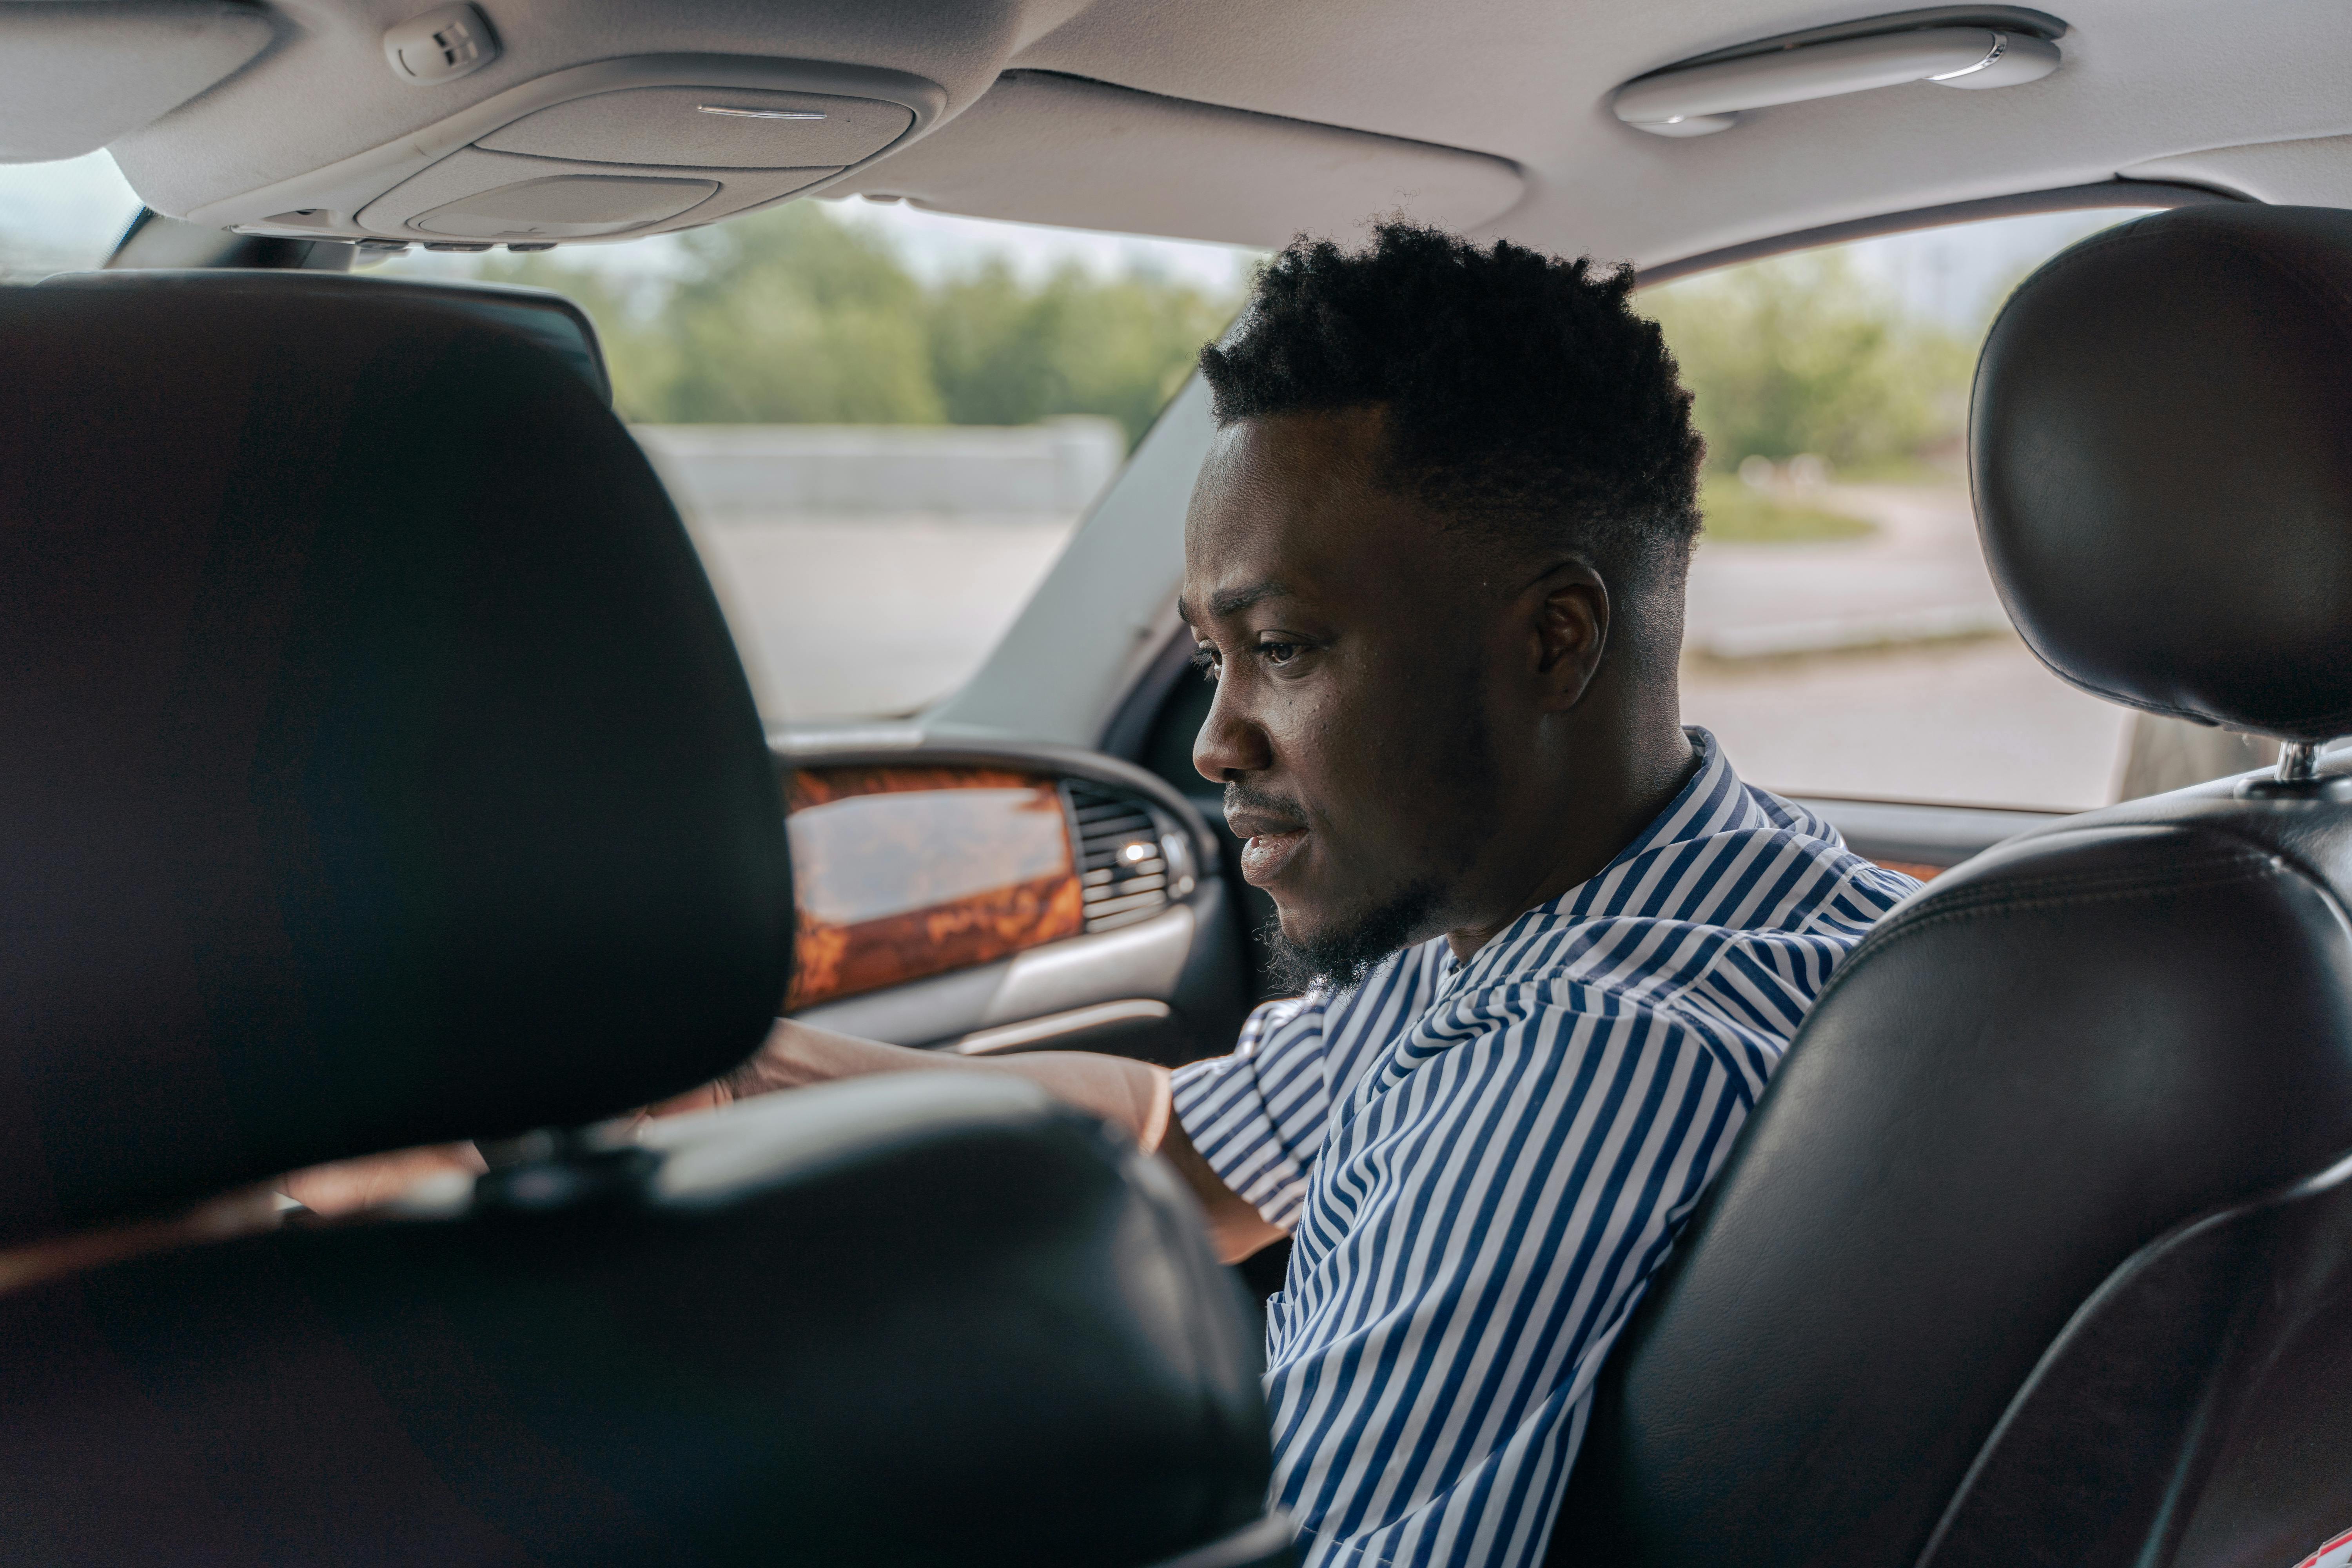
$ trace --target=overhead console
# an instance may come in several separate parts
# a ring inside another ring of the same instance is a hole
[[[824,183],[921,132],[944,108],[945,90],[918,76],[877,68],[723,55],[657,55],[599,61],[529,80],[392,142],[253,192],[194,208],[190,221],[245,233],[415,243],[455,248],[634,237],[709,222]]]
[[[460,249],[625,239],[698,226],[801,194],[864,194],[971,216],[1272,247],[1301,231],[1347,235],[1374,214],[1402,213],[1459,231],[1478,228],[1517,205],[1526,187],[1517,165],[1488,153],[1160,94],[1008,62],[1086,0],[898,0],[858,6],[785,0],[744,10],[696,0],[641,0],[619,7],[586,0],[459,0],[394,17],[411,0],[310,0],[273,7],[235,0],[0,0],[0,88],[40,97],[38,156],[105,146],[154,213],[245,235]],[[0,157],[16,106],[0,91]]]
[[[1401,211],[1447,228],[1469,229],[1510,209],[1525,188],[1515,164],[1476,153],[1179,100],[1044,71],[1006,71],[973,106],[919,142],[946,100],[942,89],[901,72],[835,65],[716,56],[668,56],[597,62],[528,82],[394,143],[268,188],[191,211],[191,221],[250,233],[467,247],[629,237],[699,225],[819,185],[976,216],[1275,247],[1299,232],[1346,233],[1371,214]]]

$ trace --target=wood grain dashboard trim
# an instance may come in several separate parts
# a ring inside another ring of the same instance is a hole
[[[786,802],[796,889],[796,964],[787,1011],[989,962],[1084,931],[1082,884],[1056,779],[1009,767],[908,764],[803,767],[787,776]]]

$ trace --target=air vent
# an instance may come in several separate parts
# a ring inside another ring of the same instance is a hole
[[[1066,780],[1062,787],[1079,849],[1086,928],[1088,932],[1106,931],[1150,918],[1191,891],[1193,880],[1189,848],[1178,825],[1138,795],[1098,785]]]

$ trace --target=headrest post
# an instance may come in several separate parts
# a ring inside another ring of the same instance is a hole
[[[2274,771],[2267,775],[2257,774],[2241,780],[2234,792],[2239,798],[2251,799],[2352,802],[2352,773],[2323,773],[2318,770],[2319,742],[2289,741],[2283,743]]]

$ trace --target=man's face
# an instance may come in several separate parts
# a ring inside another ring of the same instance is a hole
[[[1192,755],[1201,773],[1226,786],[1226,819],[1244,840],[1243,874],[1273,897],[1294,968],[1346,980],[1386,952],[1444,930],[1458,888],[1495,837],[1496,773],[1485,679],[1504,593],[1478,579],[1427,508],[1379,484],[1381,432],[1377,410],[1351,410],[1240,420],[1217,435],[1188,513],[1183,606],[1218,689]]]

